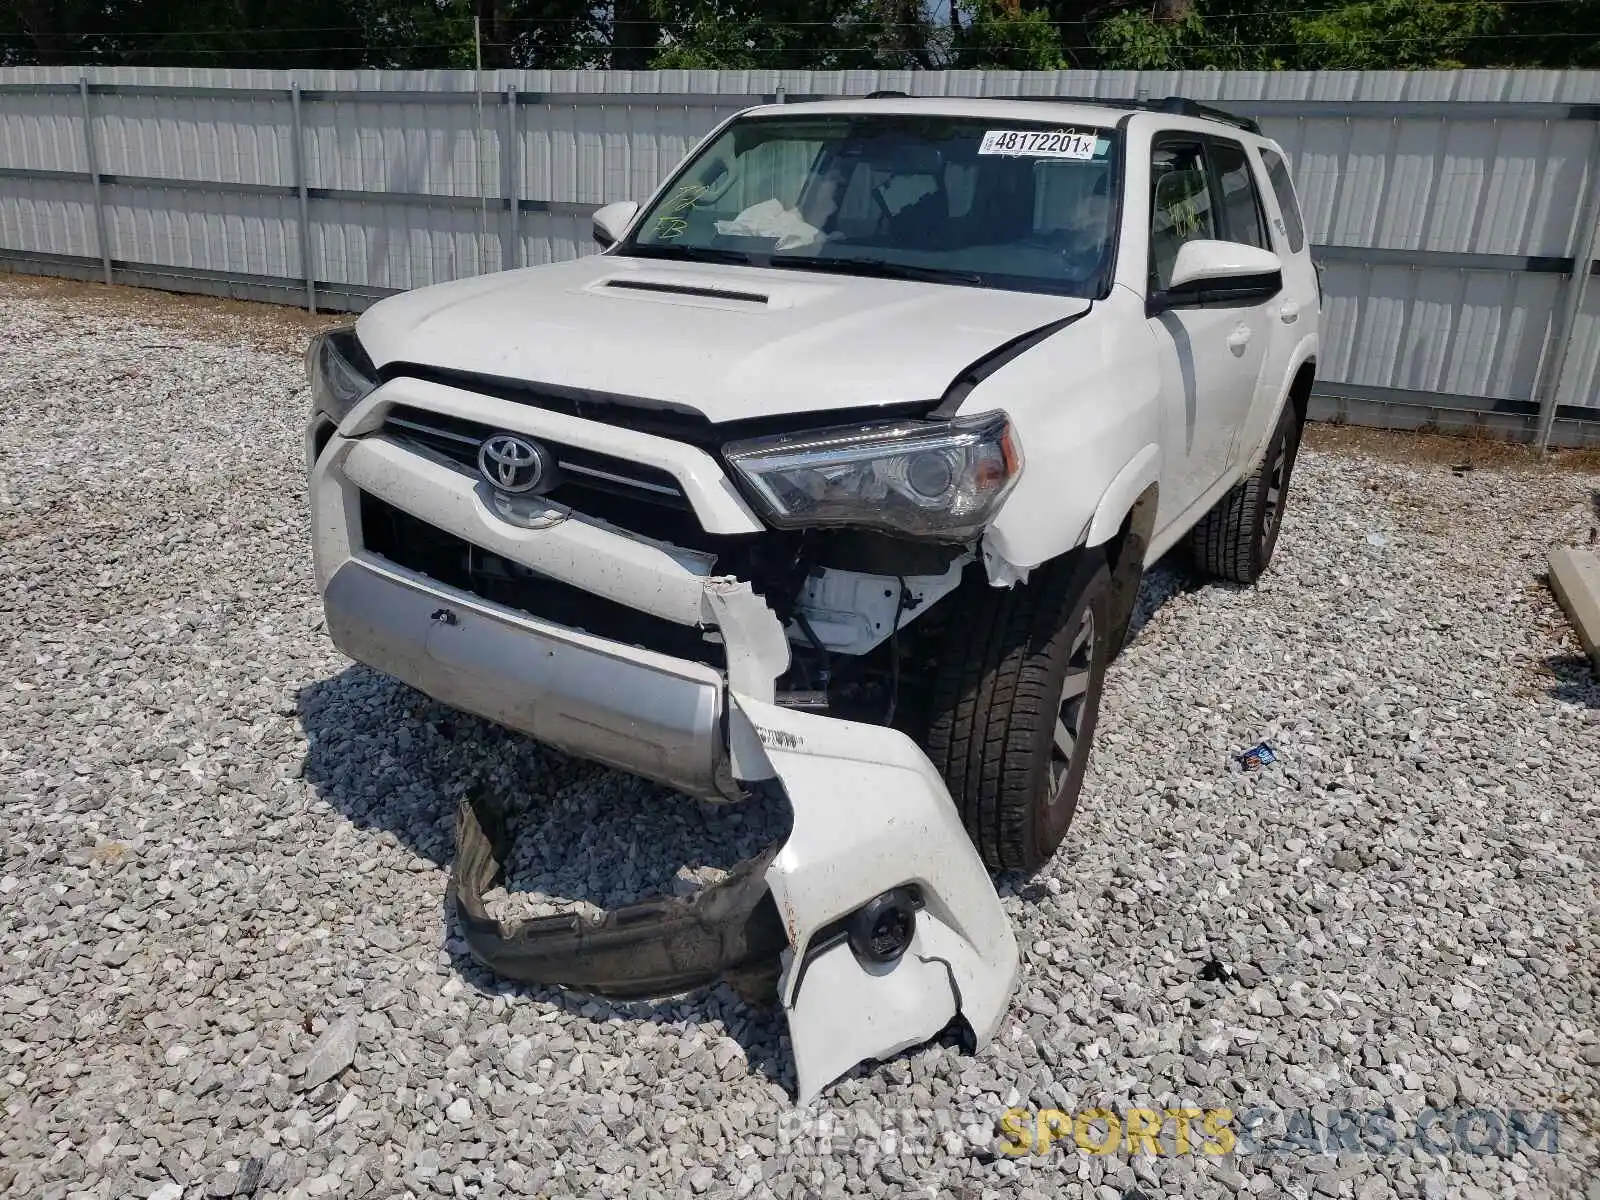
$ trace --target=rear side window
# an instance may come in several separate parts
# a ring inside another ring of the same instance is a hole
[[[1213,164],[1219,183],[1226,235],[1229,240],[1265,249],[1268,245],[1262,210],[1252,172],[1243,145],[1218,139],[1213,143]]]
[[[1283,218],[1283,232],[1288,241],[1292,252],[1299,253],[1305,246],[1305,230],[1301,213],[1285,162],[1281,156],[1272,150],[1262,148],[1260,153]]]

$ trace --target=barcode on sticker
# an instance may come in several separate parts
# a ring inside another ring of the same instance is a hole
[[[1099,140],[1098,135],[1091,132],[1077,132],[1064,130],[1048,131],[990,130],[984,133],[978,154],[1020,155],[1085,160],[1093,159]]]

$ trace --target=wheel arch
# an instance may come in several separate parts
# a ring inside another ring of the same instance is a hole
[[[1295,407],[1299,421],[1304,422],[1307,417],[1310,397],[1315,380],[1316,359],[1314,355],[1301,362],[1289,386],[1288,399]]]

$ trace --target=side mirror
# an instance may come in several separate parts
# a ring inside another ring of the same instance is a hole
[[[620,240],[630,223],[639,211],[639,203],[632,201],[619,201],[604,206],[594,212],[592,231],[594,241],[604,250]]]
[[[1268,299],[1282,289],[1282,261],[1274,252],[1241,243],[1202,239],[1184,243],[1178,250],[1167,290],[1150,296],[1148,306],[1153,314],[1167,309],[1216,302],[1239,304]]]

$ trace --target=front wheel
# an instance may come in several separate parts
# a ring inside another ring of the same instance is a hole
[[[933,683],[926,749],[951,792],[974,844],[990,868],[1035,871],[1049,861],[1073,818],[1089,756],[1113,634],[1110,576],[1103,558],[1097,551],[1080,551],[1039,570],[1027,584],[1005,590],[971,585],[960,598]]]

